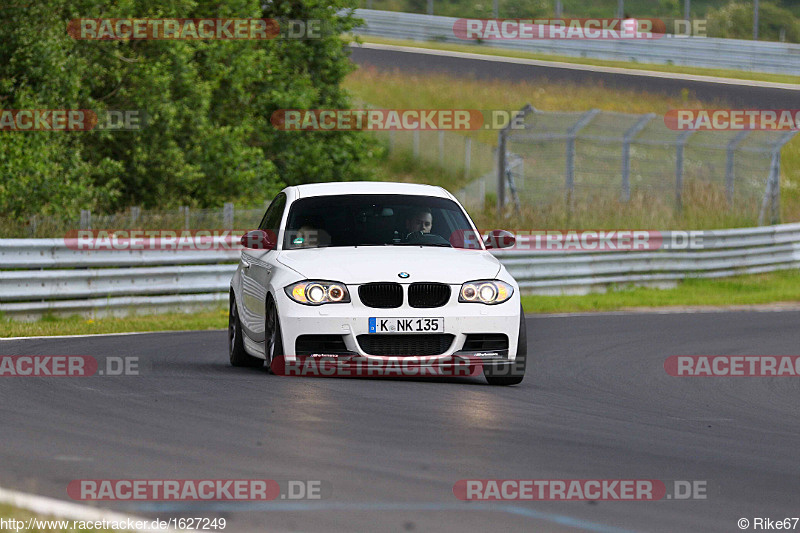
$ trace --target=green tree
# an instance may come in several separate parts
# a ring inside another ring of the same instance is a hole
[[[143,110],[147,125],[138,131],[46,132],[0,132],[0,215],[22,218],[35,213],[75,213],[78,208],[117,210],[129,205],[171,207],[176,205],[217,206],[227,200],[259,206],[285,184],[369,178],[364,162],[378,150],[372,139],[359,132],[280,132],[270,125],[271,112],[283,108],[348,108],[349,97],[338,85],[351,68],[346,45],[338,35],[358,24],[350,9],[355,0],[271,2],[262,7],[260,0],[230,0],[224,3],[210,0],[119,0],[111,6],[98,5],[94,0],[9,0],[17,5],[0,7],[0,109],[93,109],[102,117],[105,110]],[[322,39],[106,41],[72,39],[66,32],[68,21],[80,18],[318,18],[327,32]]]

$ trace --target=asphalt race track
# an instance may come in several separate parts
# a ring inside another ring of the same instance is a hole
[[[679,314],[620,314],[527,318],[531,361],[525,381],[518,387],[489,387],[481,377],[443,380],[273,377],[262,370],[236,369],[228,366],[225,331],[0,341],[0,355],[91,355],[102,361],[107,356],[139,356],[142,375],[119,377],[0,377],[0,487],[66,499],[66,485],[74,479],[234,479],[321,480],[329,488],[326,499],[311,501],[173,503],[119,502],[108,507],[150,517],[225,516],[229,531],[665,531],[733,532],[740,517],[786,518],[800,515],[800,420],[798,378],[688,378],[667,376],[662,364],[669,355],[797,355],[800,351],[800,311]],[[650,479],[707,481],[707,499],[624,502],[461,502],[451,491],[456,480],[475,479]]]
[[[534,83],[538,81],[546,81],[574,85],[604,86],[680,97],[685,89],[699,100],[713,104],[739,106],[745,108],[774,109],[795,109],[800,98],[800,86],[794,85],[762,83],[743,80],[727,83],[716,81],[701,81],[676,74],[663,73],[658,77],[640,74],[626,69],[607,69],[536,61],[531,64],[505,62],[501,58],[479,59],[467,57],[457,57],[449,52],[433,51],[406,51],[401,48],[370,44],[351,47],[351,59],[360,66],[380,69],[439,73],[468,78]]]

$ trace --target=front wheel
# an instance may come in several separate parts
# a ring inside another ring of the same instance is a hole
[[[243,335],[236,302],[235,296],[231,292],[230,299],[229,316],[228,339],[230,365],[237,367],[251,367],[255,368],[263,366],[264,360],[250,355],[245,351],[243,344]]]
[[[527,350],[526,326],[524,313],[521,305],[520,312],[520,322],[516,358],[514,362],[495,365],[484,365],[484,375],[490,385],[497,385],[502,386],[515,385],[521,383],[524,378],[526,368]]]
[[[285,356],[282,343],[282,333],[280,327],[280,322],[276,306],[270,298],[267,304],[266,338],[265,349],[268,368],[271,372],[271,366],[276,357],[280,357]]]

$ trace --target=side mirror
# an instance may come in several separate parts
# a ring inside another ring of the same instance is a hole
[[[276,248],[276,240],[274,237],[273,232],[269,232],[259,229],[247,232],[247,233],[241,237],[240,243],[243,247],[251,249],[262,250],[271,250]]]
[[[492,230],[488,235],[484,243],[487,249],[495,249],[508,248],[514,246],[516,242],[515,236],[511,232],[504,230]]]

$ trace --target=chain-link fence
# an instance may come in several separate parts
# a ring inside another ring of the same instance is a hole
[[[74,217],[62,217],[35,215],[31,216],[26,223],[8,221],[0,222],[0,238],[48,238],[59,237],[72,230],[89,229],[102,230],[121,229],[141,229],[145,230],[166,229],[189,229],[193,230],[226,229],[248,230],[257,227],[267,207],[261,208],[236,209],[233,203],[226,203],[223,207],[202,209],[185,206],[170,210],[149,210],[132,207],[118,214],[100,214],[85,210],[81,210],[79,215]]]
[[[497,166],[495,175],[482,177],[461,190],[459,194],[467,206],[483,207],[487,191],[496,191],[499,207],[511,203],[518,212],[522,206],[537,208],[563,201],[567,210],[605,200],[626,203],[633,198],[681,208],[688,201],[710,206],[724,205],[760,223],[779,222],[781,148],[797,133],[789,131],[676,131],[668,128],[662,118],[653,114],[640,115],[592,110],[584,112],[542,112],[527,105],[517,128],[501,130],[498,143],[506,157]],[[498,175],[504,176],[504,187],[498,187]]]
[[[592,110],[585,112],[542,112],[527,105],[517,123],[521,128],[502,130],[498,137],[505,159],[497,161],[497,148],[474,137],[446,131],[385,131],[376,133],[386,144],[391,158],[407,157],[446,178],[439,181],[451,189],[468,210],[484,211],[487,202],[517,211],[557,205],[568,210],[579,206],[584,209],[636,201],[642,206],[681,206],[692,203],[716,207],[722,205],[743,215],[745,223],[779,223],[781,149],[796,132],[738,131],[712,132],[675,131],[667,128],[662,118],[653,114],[639,115]],[[266,208],[235,209],[233,204],[211,209],[182,207],[171,210],[147,210],[133,207],[112,216],[83,211],[71,219],[34,215],[25,223],[0,221],[0,238],[54,238],[74,229],[245,229],[257,227]],[[498,176],[503,176],[504,187],[498,187]]]
[[[446,172],[448,176],[448,183],[463,183],[481,179],[494,172],[496,159],[494,147],[481,142],[473,137],[447,131],[396,130],[398,131],[377,131],[376,135],[386,144],[390,157],[408,157],[413,159],[416,163],[434,167],[440,172]]]

